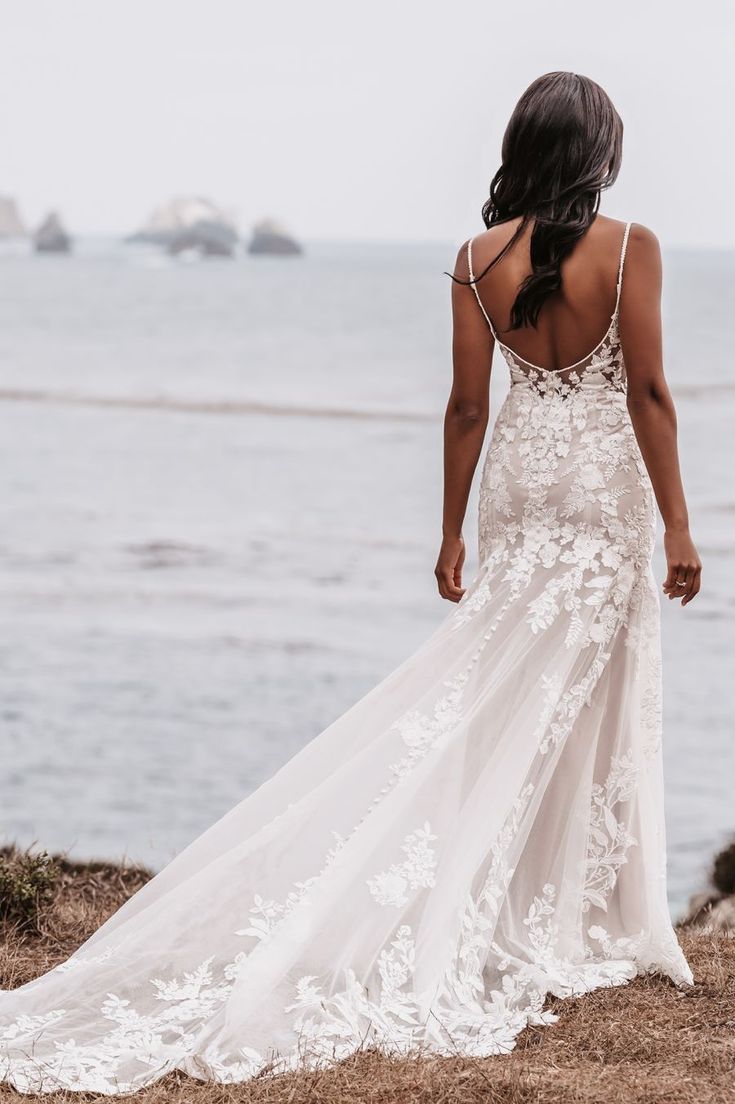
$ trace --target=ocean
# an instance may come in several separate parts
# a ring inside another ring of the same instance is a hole
[[[158,867],[257,785],[408,655],[447,614],[432,577],[440,523],[441,417],[450,381],[449,279],[441,273],[454,261],[452,245],[311,244],[304,257],[175,262],[146,247],[88,239],[68,258],[0,252],[0,663],[3,765],[0,775],[1,837],[78,857],[122,857]],[[735,532],[733,315],[735,252],[669,251],[665,257],[666,368],[678,408],[682,460],[694,534],[704,562],[702,595],[689,607],[662,602],[669,884],[674,913],[704,884],[713,853],[735,833],[732,645],[735,601],[729,566]],[[494,368],[493,405],[496,411],[508,384],[502,360]],[[473,497],[466,534],[471,554],[467,579],[476,565]],[[654,569],[663,580],[661,552]]]

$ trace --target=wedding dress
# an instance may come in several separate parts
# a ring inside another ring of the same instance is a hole
[[[659,971],[682,985],[693,980],[672,928],[666,898],[661,755],[659,605],[651,568],[655,513],[652,490],[628,416],[618,318],[628,224],[619,259],[616,306],[606,334],[590,354],[564,370],[545,370],[519,357],[492,332],[510,370],[510,390],[494,426],[480,485],[480,571],[459,603],[417,652],[178,857],[104,924],[68,961],[18,989],[0,994],[0,1075],[23,1092],[64,1088],[108,1094],[133,1091],[176,1069],[214,1081],[242,1081],[262,1071],[326,1064],[365,1046],[479,1056],[508,1052],[525,1025],[554,1022],[544,1000],[624,983],[642,971]]]

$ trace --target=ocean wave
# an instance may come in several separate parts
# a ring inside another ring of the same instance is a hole
[[[341,419],[372,421],[421,423],[438,421],[442,415],[427,411],[378,409],[369,407],[289,404],[247,399],[226,399],[184,398],[164,395],[136,396],[115,395],[111,396],[24,389],[7,389],[0,389],[0,402],[32,402],[52,405],[157,411],[179,413],[194,413],[222,416],[253,416]]]
[[[0,402],[28,402],[52,405],[198,414],[220,416],[255,416],[413,423],[434,423],[440,420],[442,413],[426,410],[377,408],[368,406],[285,403],[256,399],[185,397],[162,394],[155,395],[113,395],[21,388],[0,388]],[[673,383],[670,387],[675,398],[697,400],[735,395],[735,380],[699,383]]]

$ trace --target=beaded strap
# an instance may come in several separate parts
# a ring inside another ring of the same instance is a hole
[[[617,286],[617,291],[615,309],[612,318],[616,317],[618,313],[622,287],[623,271],[628,242],[630,230],[632,225],[632,222],[627,222],[625,228],[622,244],[618,271]]]
[[[472,238],[468,242],[468,265],[470,281],[478,303],[492,334],[493,338],[497,340],[497,336],[491,320],[480,298],[476,283],[474,281],[474,276],[472,262]]]

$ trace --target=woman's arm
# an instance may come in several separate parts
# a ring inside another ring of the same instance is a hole
[[[688,514],[678,459],[676,412],[663,372],[661,320],[661,260],[659,244],[654,234],[642,226],[634,225],[631,230],[620,307],[620,333],[628,380],[628,407],[635,432],[665,526],[665,548],[667,571],[663,589],[670,599],[680,598],[685,606],[700,590],[701,562],[689,532]]]
[[[489,415],[489,384],[494,341],[480,309],[472,287],[452,281],[453,346],[453,381],[444,421],[444,472],[443,539],[435,571],[440,596],[457,603],[463,594],[461,574],[465,556],[462,528],[472,481],[482,446]],[[454,274],[465,281],[469,276],[466,243],[459,251]]]

